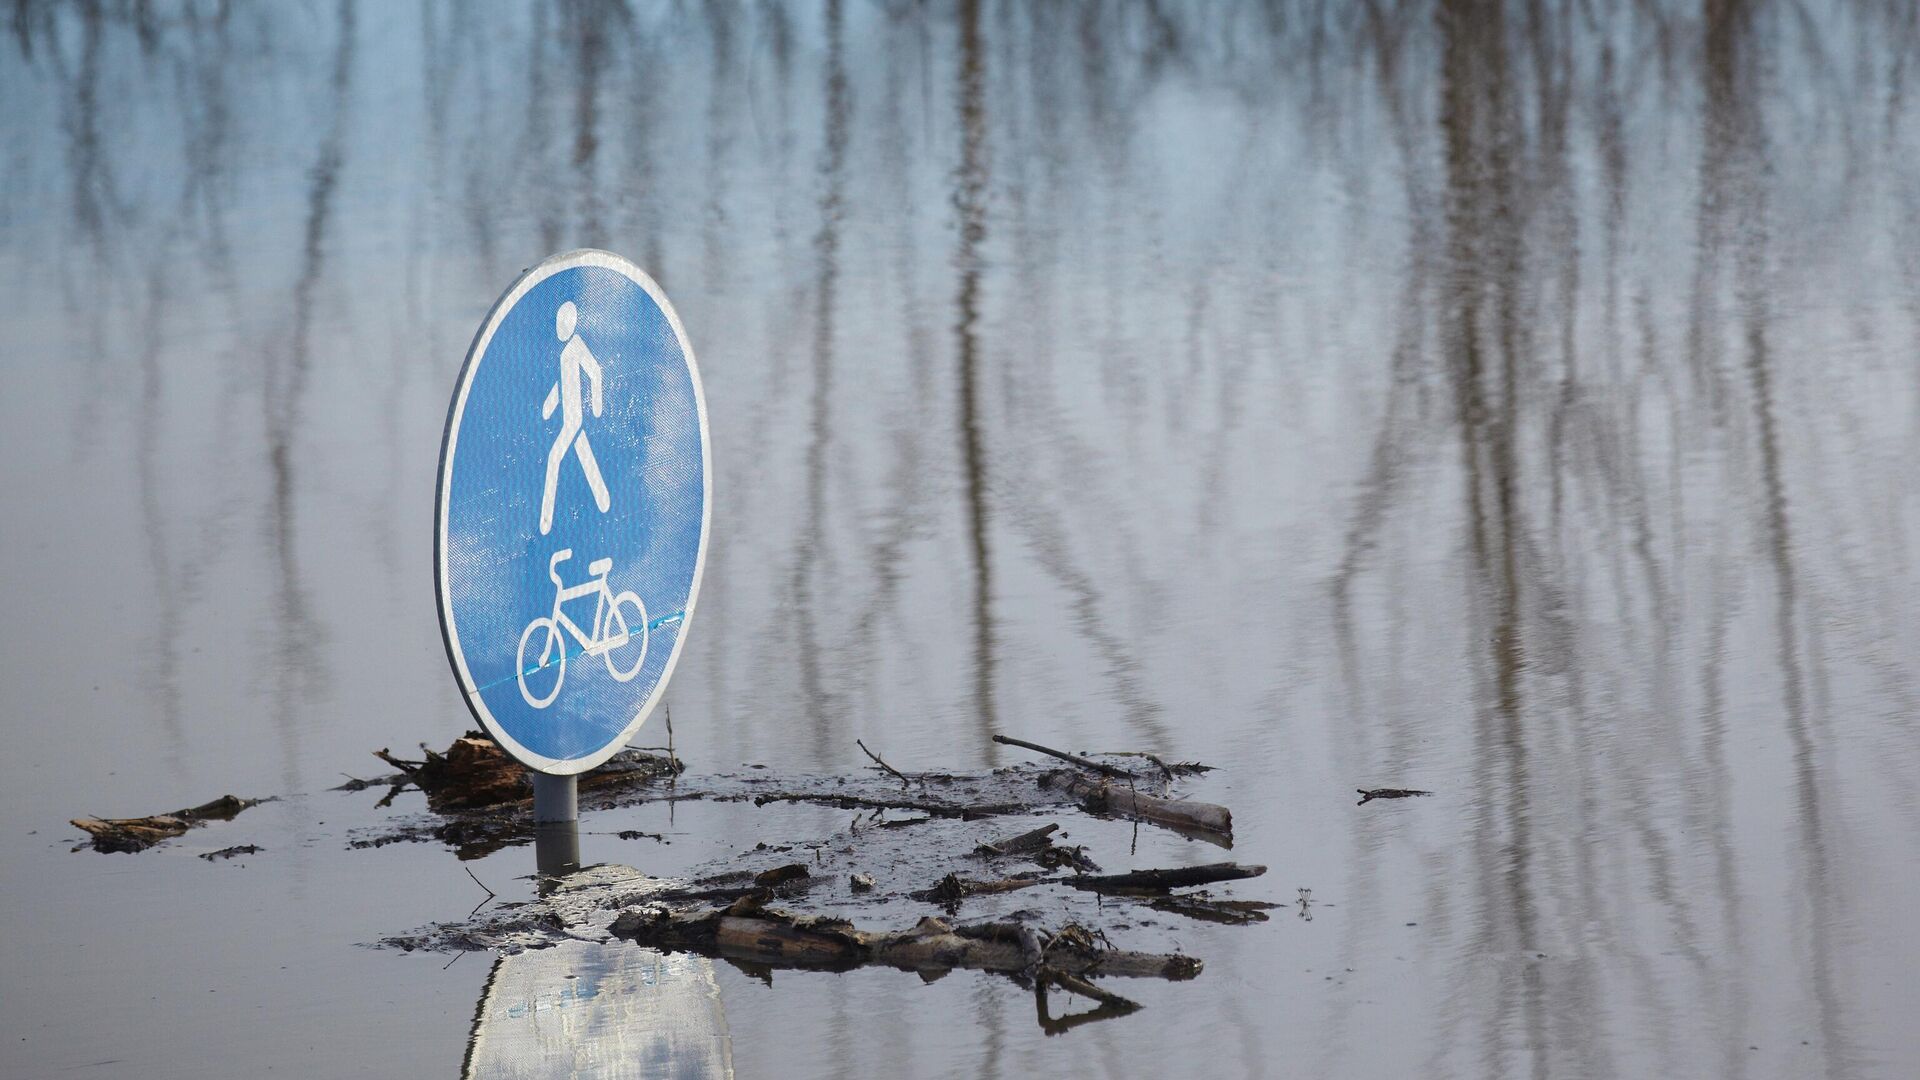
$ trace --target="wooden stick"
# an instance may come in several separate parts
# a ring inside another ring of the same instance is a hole
[[[970,819],[1032,810],[1031,804],[1023,803],[989,804],[955,804],[905,798],[884,799],[827,792],[783,792],[758,793],[752,800],[758,807],[773,802],[807,802],[844,808],[917,810],[939,817]]]
[[[1133,1011],[1140,1008],[1139,1004],[1122,996],[1103,989],[1077,976],[1050,969],[1043,972],[1044,979],[1071,993],[1108,1005]]]
[[[1144,870],[1112,875],[1081,875],[1060,879],[1065,883],[1078,888],[1104,892],[1123,892],[1164,893],[1174,889],[1261,876],[1267,871],[1265,866],[1225,862],[1192,867]]]
[[[864,753],[882,769],[888,773],[900,779],[904,788],[911,785],[911,781],[907,776],[887,763],[879,755],[867,748],[862,740],[856,738],[856,743]]]
[[[1001,840],[981,844],[975,849],[975,853],[990,856],[1001,856],[1040,850],[1051,845],[1051,835],[1059,829],[1058,823],[1051,823],[1039,828]]]
[[[1054,757],[1105,776],[1116,778],[1127,778],[1133,775],[1129,771],[1066,752],[1027,741],[1002,735],[994,735],[992,741],[1002,744],[1016,746]]]

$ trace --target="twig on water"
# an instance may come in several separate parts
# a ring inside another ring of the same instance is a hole
[[[877,754],[865,746],[862,740],[856,738],[856,743],[868,757],[876,763],[879,768],[900,779],[904,787],[911,786],[911,779],[893,767]]]
[[[1394,799],[1429,796],[1433,793],[1429,791],[1410,789],[1380,788],[1378,789],[1355,789],[1362,796],[1355,805],[1362,805],[1375,799]]]
[[[674,738],[671,717],[670,703],[662,703],[664,721],[667,729],[668,739],[667,748],[670,766],[674,777],[681,770],[674,748]],[[669,786],[673,786],[673,776],[669,777]]]
[[[496,894],[473,874],[470,868],[462,866],[462,868],[476,884],[488,894],[470,913],[468,917],[470,918],[489,902],[496,899]]]
[[[1016,746],[1054,757],[1111,778],[1132,778],[1131,772],[1084,757],[1016,738],[996,734],[992,740],[1001,744]]]

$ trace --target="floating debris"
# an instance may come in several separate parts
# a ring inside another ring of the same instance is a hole
[[[777,966],[846,968],[874,964],[927,972],[963,968],[1038,976],[1050,974],[1190,979],[1200,974],[1202,962],[1189,956],[1126,951],[1099,944],[1102,938],[1073,923],[1053,932],[1016,921],[957,925],[931,915],[905,931],[862,930],[841,919],[802,916],[765,907],[764,900],[751,895],[724,907],[710,907],[689,911],[647,905],[621,913],[610,926],[611,934],[650,947],[687,950]]]
[[[247,844],[230,847],[211,852],[202,853],[198,857],[207,861],[224,860],[240,855],[259,853],[266,850],[256,845]]]
[[[226,795],[199,806],[145,817],[122,819],[106,819],[87,817],[72,819],[71,824],[90,834],[90,847],[101,853],[139,852],[165,840],[179,836],[210,821],[230,820],[244,810],[263,801],[242,799],[232,795]],[[75,852],[89,845],[83,844],[75,847]]]
[[[1237,925],[1269,921],[1266,912],[1282,906],[1275,903],[1245,900],[1217,900],[1198,894],[1179,894],[1154,899],[1149,905],[1155,910],[1178,914],[1203,921]]]
[[[1430,796],[1432,792],[1423,790],[1388,788],[1377,789],[1355,789],[1362,796],[1355,805],[1362,805],[1374,799],[1397,799],[1413,797]]]
[[[1132,781],[1123,789],[1108,779],[1094,781],[1075,774],[1056,771],[1042,783],[1059,783],[1070,794],[1078,798],[1090,813],[1115,815],[1144,821],[1231,844],[1232,828],[1230,811],[1224,807],[1196,801],[1169,799],[1138,790]]]
[[[630,806],[669,799],[751,804],[810,803],[858,810],[828,835],[761,842],[697,868],[684,880],[654,879],[626,867],[598,866],[543,882],[539,900],[500,906],[379,943],[401,949],[517,951],[579,940],[715,956],[768,981],[776,969],[894,966],[933,978],[960,967],[1009,976],[1034,990],[1040,1026],[1051,1034],[1140,1008],[1096,981],[1115,976],[1187,979],[1201,972],[1201,960],[1184,954],[1120,948],[1106,934],[1158,925],[1151,912],[1235,925],[1263,922],[1276,904],[1212,896],[1198,887],[1259,877],[1265,867],[1225,862],[1102,873],[1084,844],[1066,845],[1061,820],[995,825],[1002,817],[1085,814],[1155,823],[1220,844],[1231,843],[1227,809],[1177,797],[1173,779],[1193,772],[1155,764],[1131,771],[1105,760],[1066,755],[1071,768],[1021,763],[981,773],[914,773],[881,766],[877,750],[861,746],[876,768],[839,776],[744,774],[687,777],[675,772],[644,782],[599,787],[600,807]],[[506,828],[532,835],[524,803],[441,811],[429,822],[401,826],[445,838],[455,826],[498,841]],[[1095,1002],[1093,1010],[1064,1016],[1047,996],[1062,991]],[[1027,890],[1051,891],[1044,903],[1020,908]],[[977,874],[950,870],[958,858],[984,870]],[[890,809],[916,814],[899,822],[882,820]],[[354,841],[371,847],[393,838],[375,834]],[[955,918],[962,900],[973,909],[973,921]],[[945,917],[925,914],[925,903],[945,909]]]
[[[374,755],[401,771],[399,779],[414,785],[426,794],[430,809],[439,812],[487,808],[532,802],[532,787],[527,770],[484,734],[471,731],[440,754],[421,744],[422,761],[402,760],[383,748]],[[581,792],[676,775],[684,766],[675,759],[627,749],[578,779]],[[349,781],[363,788],[387,781]]]

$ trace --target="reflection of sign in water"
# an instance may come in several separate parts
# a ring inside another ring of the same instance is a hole
[[[729,1029],[712,969],[706,958],[681,954],[665,954],[620,943],[606,945],[572,942],[497,958],[478,1007],[462,1075],[471,1078],[627,1077],[732,1078]]]
[[[452,664],[477,720],[518,760],[545,773],[575,774],[602,762],[630,738],[657,702],[678,660],[703,568],[711,483],[704,403],[694,353],[660,287],[631,263],[607,252],[581,251],[553,257],[522,275],[489,313],[467,356],[451,406],[441,461],[437,508],[436,569],[442,626]]]

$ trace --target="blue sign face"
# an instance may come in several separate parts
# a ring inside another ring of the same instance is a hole
[[[524,274],[495,305],[472,345],[451,406],[440,466],[436,542],[437,583],[444,636],[453,668],[475,716],[502,746],[530,768],[554,774],[578,774],[607,759],[631,737],[657,703],[679,656],[704,564],[711,481],[704,400],[695,359],[683,329],[659,287],[637,267],[610,252],[578,251],[551,258]]]

